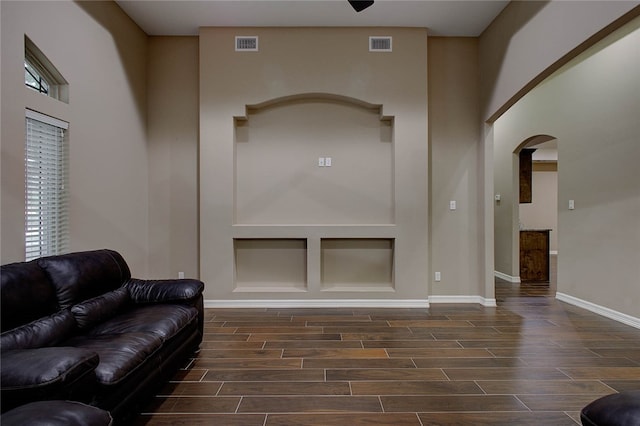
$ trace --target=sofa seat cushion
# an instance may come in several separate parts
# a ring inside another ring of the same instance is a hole
[[[78,402],[53,400],[55,401],[39,401],[30,403],[16,408],[3,414],[1,420],[2,425],[9,426],[108,426],[113,424],[113,420],[109,412],[101,409]]]
[[[76,337],[67,342],[67,344],[80,348],[96,352],[101,360],[95,370],[96,379],[100,384],[108,386],[117,384],[138,368],[162,346],[162,340],[158,335],[147,333],[126,333],[118,334]]]
[[[640,425],[640,390],[634,390],[609,395],[599,398],[592,402],[582,409],[581,414],[581,421],[584,426],[635,426]]]
[[[143,305],[134,307],[89,330],[88,335],[93,336],[107,335],[123,333],[139,333],[152,334],[158,336],[163,340],[168,340],[177,334],[185,327],[192,322],[197,320],[198,312],[196,308],[184,305],[164,304],[156,305]]]
[[[2,364],[1,377],[3,391],[8,390],[28,390],[37,391],[37,388],[44,388],[48,389],[62,387],[77,380],[91,372],[97,367],[99,362],[98,356],[94,351],[73,347],[47,347],[49,348],[26,349],[7,351],[3,351],[1,360]]]

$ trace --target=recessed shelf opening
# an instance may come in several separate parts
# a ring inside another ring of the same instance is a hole
[[[235,292],[258,292],[307,291],[307,244],[306,239],[234,239],[235,281]]]
[[[321,274],[322,290],[329,291],[394,291],[394,240],[385,238],[328,238],[321,241]]]

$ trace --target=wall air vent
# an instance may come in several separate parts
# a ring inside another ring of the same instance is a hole
[[[370,36],[369,39],[369,51],[374,52],[392,52],[392,37],[388,36]]]
[[[258,36],[235,36],[235,51],[258,51]]]

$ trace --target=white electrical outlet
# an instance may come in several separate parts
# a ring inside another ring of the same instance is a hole
[[[325,160],[325,166],[327,167],[331,167],[332,165],[332,158],[330,157],[326,157]]]
[[[436,282],[440,282],[441,280],[441,272],[435,272],[435,280]]]
[[[451,200],[449,203],[449,209],[452,210],[456,210],[456,202],[455,200]]]
[[[568,205],[569,210],[574,210],[575,208],[575,204],[574,200],[569,200]]]
[[[323,157],[319,157],[318,160],[318,166],[321,167],[325,167],[325,158]]]
[[[178,272],[178,279],[184,279],[185,277],[185,276],[184,272],[180,271],[182,272]]]

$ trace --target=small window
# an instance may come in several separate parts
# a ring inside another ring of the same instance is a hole
[[[68,145],[66,135],[68,123],[27,109],[26,114],[25,175],[25,257],[27,261],[43,256],[67,253],[69,240],[68,191]]]
[[[25,73],[25,83],[26,87],[48,96],[59,100],[68,103],[68,84],[61,74],[29,38],[25,36],[25,57],[24,61]]]
[[[48,95],[49,93],[49,88],[50,84],[26,58],[24,63],[25,69],[25,84],[30,88],[41,93]]]

